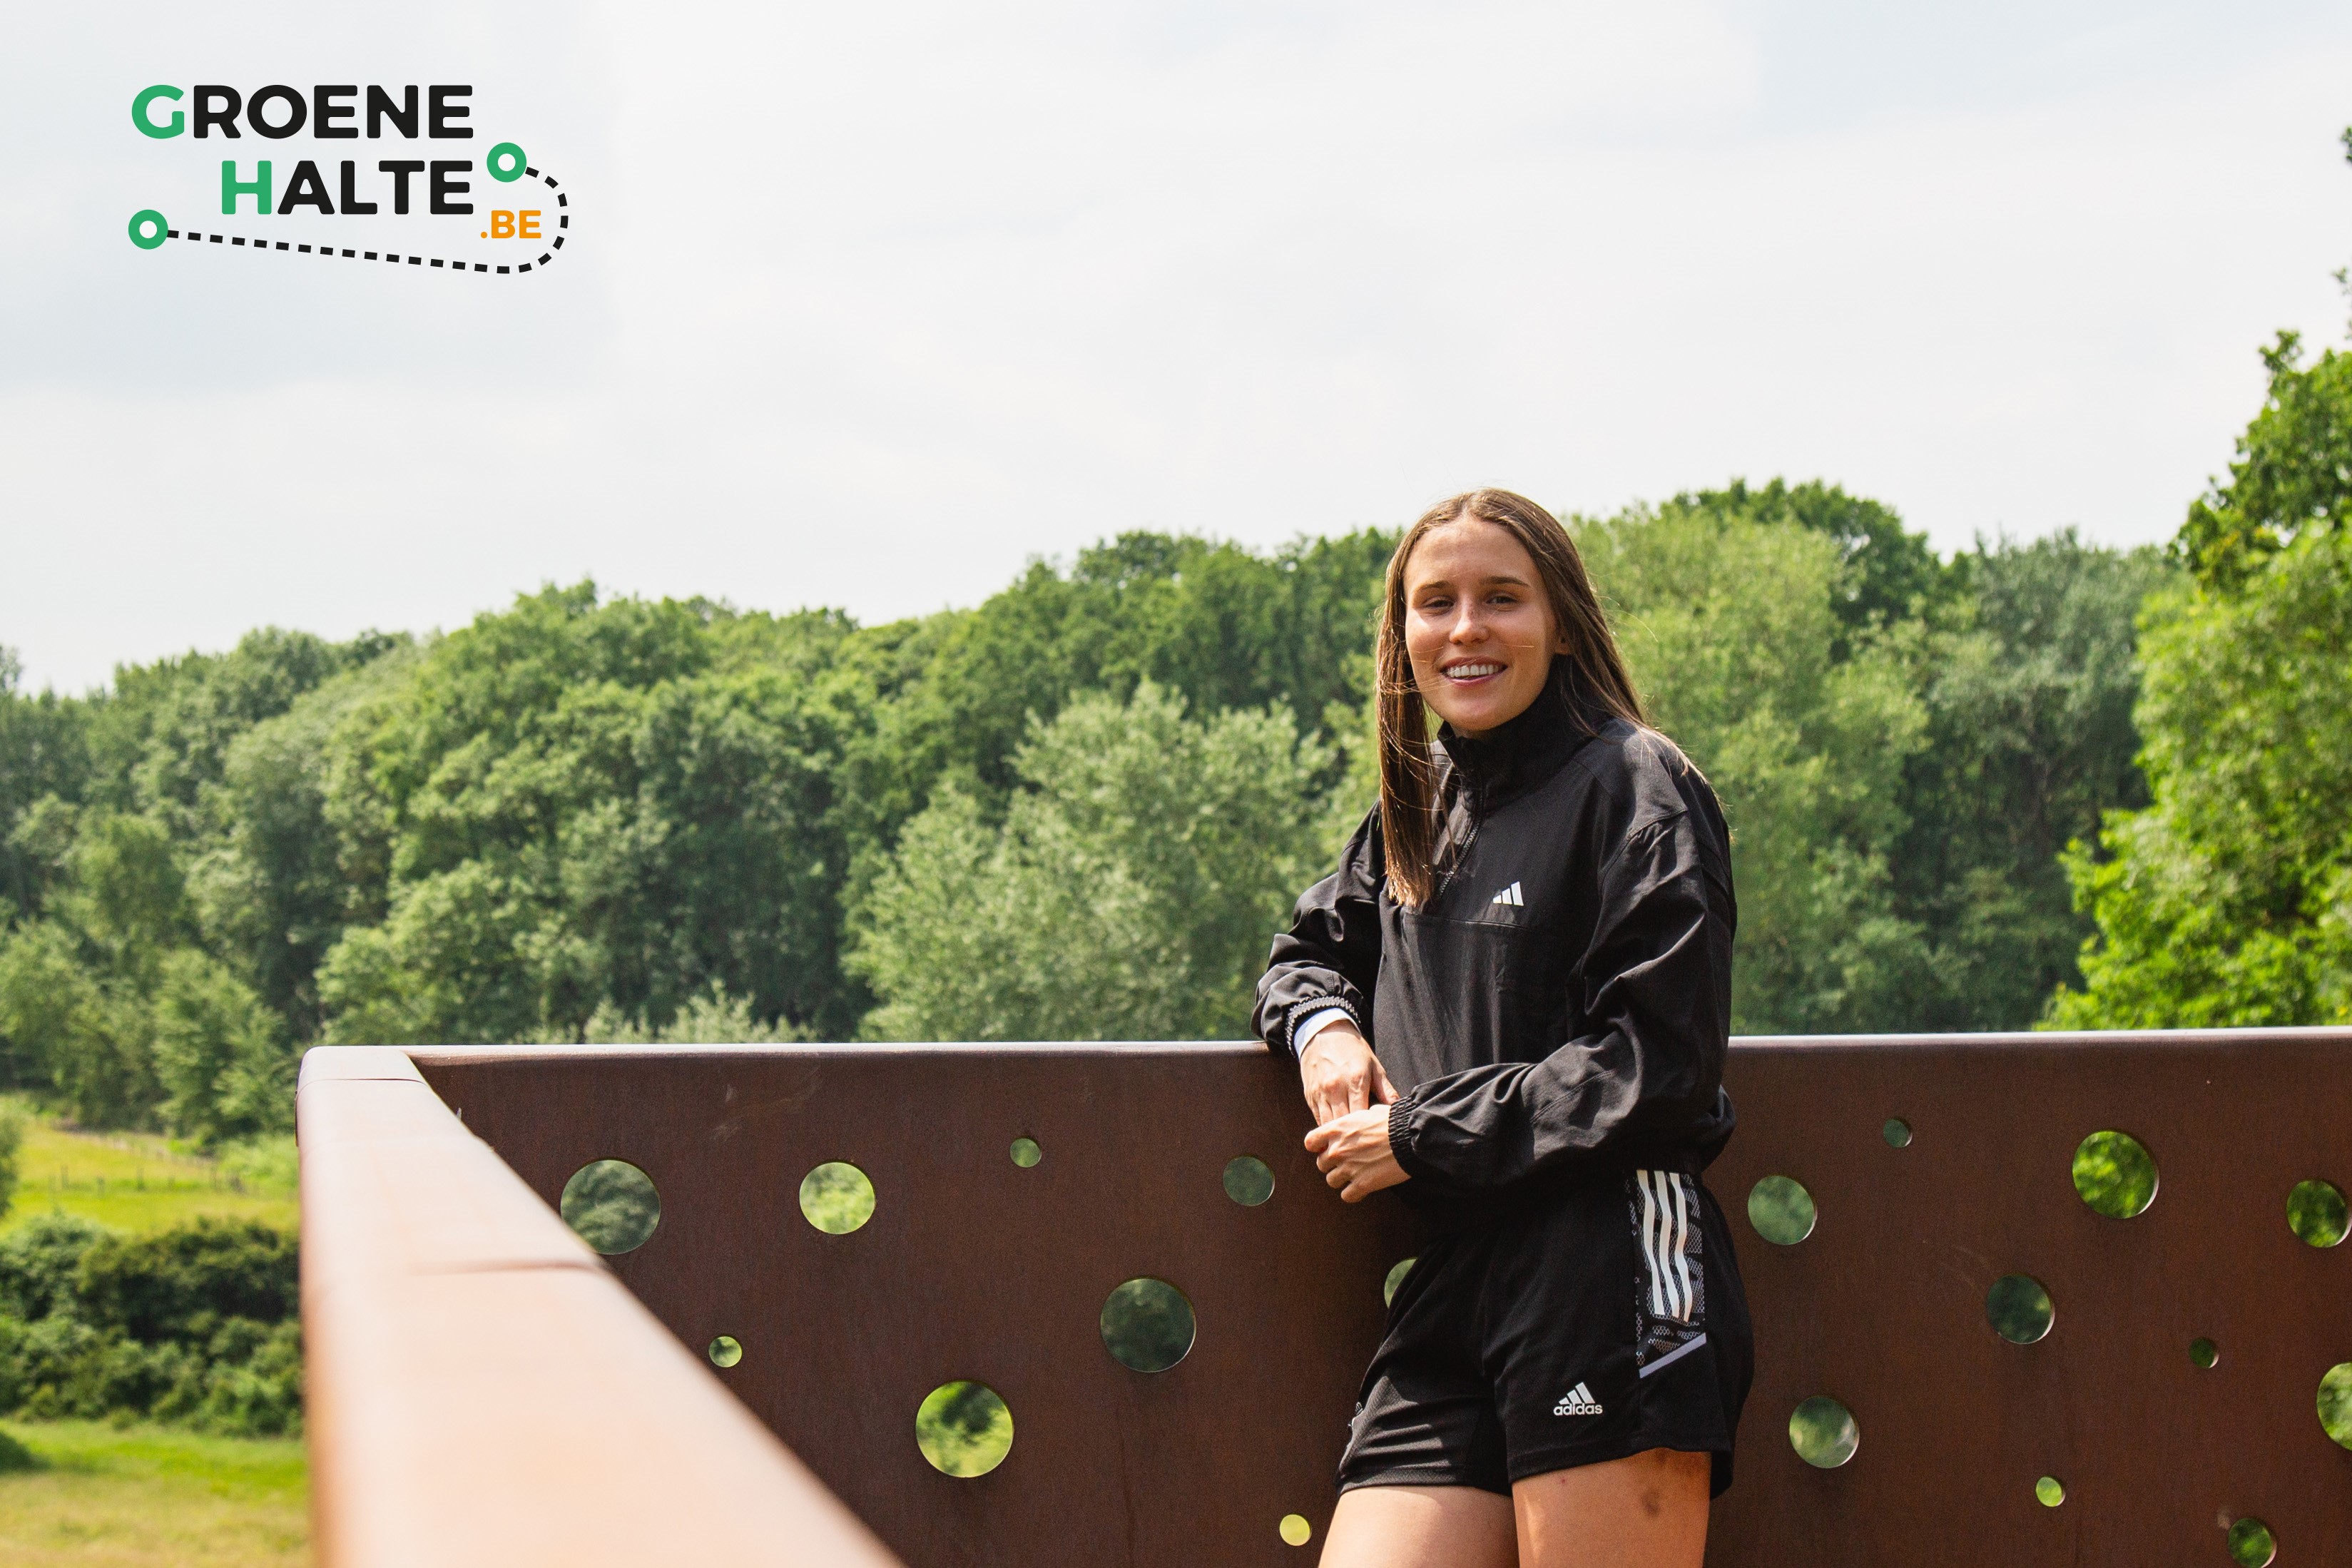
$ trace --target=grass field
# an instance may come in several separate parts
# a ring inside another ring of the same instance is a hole
[[[298,1226],[299,1208],[294,1184],[284,1177],[228,1173],[215,1160],[174,1151],[165,1139],[146,1133],[78,1133],[40,1120],[27,1130],[20,1160],[20,1177],[15,1201],[0,1222],[0,1233],[14,1228],[33,1215],[59,1209],[129,1233],[145,1232],[198,1215],[258,1219],[290,1231]]]
[[[0,1461],[0,1563],[8,1568],[289,1568],[310,1563],[307,1472],[300,1440],[214,1437],[146,1424],[119,1428],[107,1423],[1,1421]],[[199,1215],[257,1219],[291,1231],[299,1222],[296,1187],[287,1161],[240,1160],[233,1169],[149,1134],[79,1132],[37,1119],[26,1131],[16,1199],[0,1223],[2,1233],[59,1209],[129,1233],[150,1232]]]
[[[310,1563],[307,1478],[299,1440],[210,1437],[152,1426],[118,1428],[100,1422],[0,1422],[0,1431],[30,1453],[31,1462],[0,1471],[0,1561],[14,1568],[292,1568]],[[15,1457],[14,1448],[0,1444],[0,1459]]]

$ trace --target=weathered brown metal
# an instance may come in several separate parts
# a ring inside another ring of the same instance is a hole
[[[397,1050],[348,1049],[310,1053],[299,1093],[304,1208],[302,1290],[315,1542],[329,1568],[509,1568],[520,1563],[618,1568],[652,1563],[795,1563],[815,1568],[891,1568],[896,1560],[689,1356],[480,1141],[467,1133]]]
[[[1381,1329],[1380,1280],[1411,1241],[1394,1205],[1340,1205],[1302,1153],[1307,1118],[1290,1075],[1255,1045],[1251,1046],[450,1048],[411,1051],[427,1081],[549,1203],[580,1164],[617,1156],[652,1173],[663,1202],[653,1239],[611,1266],[686,1345],[735,1334],[746,1356],[720,1377],[910,1564],[1279,1564],[1312,1560],[1276,1533],[1286,1512],[1324,1527],[1354,1383]],[[1739,1041],[1728,1069],[1742,1126],[1708,1180],[1737,1217],[1756,1178],[1781,1173],[1810,1188],[1821,1217],[1808,1240],[1776,1248],[1735,1217],[1759,1337],[1759,1380],[1743,1426],[1738,1484],[1717,1509],[1712,1563],[2227,1563],[2222,1530],[2242,1513],[2267,1521],[2288,1563],[2352,1561],[2352,1457],[2321,1433],[2313,1405],[2321,1374],[2352,1355],[2352,1247],[2315,1251],[2287,1230],[2286,1192],[2309,1176],[2352,1187],[2352,1030]],[[985,1381],[1007,1398],[1017,1436],[1004,1465],[971,1480],[936,1474],[915,1450],[914,1410],[929,1389],[956,1377]],[[1134,1373],[1104,1352],[1097,1315],[1113,1286],[1142,1274],[1171,1280],[1191,1297],[1201,1327],[1192,1353],[1167,1373]],[[2162,1182],[2153,1207],[2127,1222],[2092,1214],[2069,1181],[2076,1143],[2103,1128],[2131,1132],[2156,1154]],[[869,1173],[879,1205],[863,1230],[827,1237],[802,1219],[794,1192],[811,1166],[838,1158]],[[1842,1469],[1811,1469],[1789,1447],[1789,1411],[1820,1393],[1854,1410],[1862,1447]],[[2024,1347],[1997,1338],[1983,1311],[1991,1281],[2014,1271],[2041,1279],[2057,1306],[2052,1334]],[[1219,1173],[1239,1152],[1265,1158],[1277,1177],[1271,1202],[1244,1209],[1223,1196]],[[1045,1159],[1025,1171],[1008,1157],[1013,1137],[1035,1137]],[[2198,1370],[2189,1343],[2216,1340],[2220,1364]],[[2066,1487],[2058,1509],[2034,1500],[2041,1475]],[[1915,1130],[1907,1149],[1880,1136],[1890,1115]]]
[[[920,1568],[961,1564],[1298,1563],[1276,1531],[1284,1514],[1303,1514],[1321,1535],[1354,1386],[1381,1327],[1383,1275],[1408,1247],[1391,1208],[1349,1209],[1323,1186],[1301,1143],[1310,1123],[1297,1092],[1259,1046],[794,1047],[415,1051],[428,1081],[551,1202],[580,1164],[617,1156],[648,1172],[661,1194],[661,1223],[643,1247],[608,1261],[687,1344],[735,1335],[745,1357],[720,1376],[901,1556]],[[979,1479],[935,1472],[914,1445],[917,1406],[934,1387],[958,1378],[985,1382],[1007,1401],[1016,1434],[1006,1463]],[[1130,1372],[1105,1352],[1098,1316],[1115,1286],[1143,1275],[1173,1282],[1192,1302],[1199,1337],[1183,1363],[1158,1375]],[[856,1164],[877,1189],[874,1217],[848,1236],[821,1234],[799,1212],[796,1188],[811,1167],[835,1159]],[[1270,1202],[1246,1209],[1224,1195],[1223,1168],[1241,1153],[1265,1159],[1277,1179]],[[1043,1160],[1024,1170],[1009,1155],[1015,1137],[1036,1139]]]
[[[2288,1230],[2286,1198],[2295,1182],[2316,1176],[2352,1190],[2352,1030],[1747,1041],[1729,1074],[1742,1128],[1710,1177],[1735,1205],[1759,1175],[1783,1173],[1805,1184],[1820,1205],[1816,1233],[1795,1247],[1774,1247],[1742,1227],[1740,1254],[1759,1334],[1759,1380],[1742,1431],[1739,1480],[1720,1513],[1721,1563],[2230,1563],[2223,1531],[2242,1514],[2270,1524],[2284,1564],[2352,1563],[2352,1455],[2327,1439],[2315,1412],[2319,1381],[2332,1364],[2352,1360],[2352,1246],[2315,1250]],[[2161,1180],[2154,1204],[2136,1219],[2106,1219],[2079,1200],[2069,1173],[2079,1141],[2101,1129],[2126,1131],[2154,1153]],[[1845,1468],[1815,1471],[1795,1458],[1782,1425],[1796,1402],[1822,1393],[1856,1412],[1862,1447]],[[1988,1328],[1984,1298],[1996,1278],[2031,1274],[2053,1298],[2053,1331],[2031,1346],[2004,1342]],[[1914,1142],[1895,1150],[1880,1134],[1889,1116],[1909,1121]],[[2033,1485],[2046,1474],[2066,1488],[2059,1508],[2038,1504]],[[2200,1336],[2217,1342],[2219,1363],[2200,1371],[2189,1352]]]

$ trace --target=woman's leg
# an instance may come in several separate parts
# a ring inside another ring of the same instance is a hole
[[[1513,1494],[1520,1568],[1702,1568],[1707,1526],[1711,1478],[1711,1456],[1656,1447],[1622,1459],[1542,1473],[1517,1482]]]
[[[1322,1568],[1517,1568],[1513,1499],[1471,1487],[1379,1485],[1354,1488],[1340,1495],[1320,1561]]]

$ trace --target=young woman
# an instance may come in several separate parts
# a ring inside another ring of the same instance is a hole
[[[1345,848],[1339,870],[1304,894],[1260,984],[1255,1025],[1275,1050],[1295,1056],[1317,1126],[1307,1145],[1347,1202],[1400,1184],[1425,1234],[1360,1394],[1324,1568],[1699,1568],[1711,1499],[1729,1484],[1734,1435],[1753,1368],[1749,1321],[1723,1213],[1697,1178],[1731,1135],[1734,1113],[1722,1087],[1735,918],[1726,824],[1707,783],[1669,741],[1648,727],[1572,541],[1550,513],[1510,492],[1483,490],[1449,500],[1413,524],[1389,563],[1378,643],[1381,801]]]

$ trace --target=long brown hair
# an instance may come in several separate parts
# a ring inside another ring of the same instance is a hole
[[[1576,688],[1589,704],[1636,724],[1643,723],[1643,710],[1580,558],[1565,527],[1547,510],[1514,492],[1486,488],[1454,497],[1428,510],[1404,533],[1388,564],[1376,647],[1380,804],[1389,889],[1400,904],[1418,909],[1434,890],[1442,815],[1438,769],[1431,749],[1428,714],[1412,669],[1406,642],[1405,574],[1408,562],[1420,539],[1435,527],[1467,520],[1486,521],[1507,531],[1533,559],[1551,613],[1556,638],[1567,647],[1552,657],[1568,659]]]

